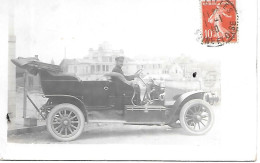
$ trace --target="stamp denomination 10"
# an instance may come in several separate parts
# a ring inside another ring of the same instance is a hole
[[[220,44],[232,42],[231,43],[237,42],[237,28],[238,30],[237,21],[237,17],[236,6],[235,8],[236,3],[235,0],[203,0],[201,1],[202,11],[202,43],[205,44]]]

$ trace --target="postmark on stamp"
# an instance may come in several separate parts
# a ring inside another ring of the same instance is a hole
[[[201,0],[202,18],[202,44],[214,45],[219,46],[217,45],[222,45],[225,43],[233,43],[237,42],[237,32],[238,28],[236,7],[236,0]]]

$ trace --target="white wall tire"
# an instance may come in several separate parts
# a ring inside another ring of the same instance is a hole
[[[180,120],[182,128],[184,128],[187,133],[194,135],[202,135],[208,132],[212,127],[214,123],[214,113],[210,105],[206,102],[200,99],[193,99],[195,100],[191,100],[184,105],[181,110],[180,115]]]
[[[80,136],[84,129],[85,120],[84,116],[82,112],[79,108],[74,105],[68,103],[64,103],[62,104],[56,105],[50,112],[48,115],[47,122],[47,129],[52,136],[59,141],[70,141],[74,140]]]

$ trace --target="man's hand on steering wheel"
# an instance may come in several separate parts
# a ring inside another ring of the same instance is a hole
[[[139,78],[141,73],[143,70],[144,69],[140,69],[133,75],[137,78]]]

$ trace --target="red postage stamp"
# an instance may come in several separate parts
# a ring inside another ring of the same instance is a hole
[[[202,43],[205,44],[218,44],[229,43],[233,43],[237,42],[237,32],[238,26],[237,22],[236,1],[234,0],[203,0],[201,1],[202,13]]]

